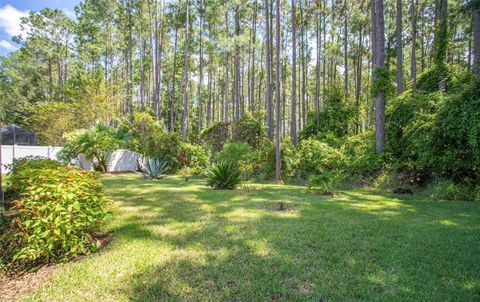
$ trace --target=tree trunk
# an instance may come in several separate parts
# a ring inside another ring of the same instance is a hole
[[[281,117],[280,114],[280,87],[281,83],[280,74],[280,51],[281,47],[280,28],[280,1],[276,0],[276,55],[276,81],[275,94],[276,102],[275,111],[276,129],[275,133],[276,155],[276,166],[275,173],[277,181],[281,181],[281,157],[280,134]]]
[[[359,28],[359,48],[357,62],[357,66],[356,87],[355,95],[356,105],[356,133],[359,133],[360,123],[360,102],[361,88],[362,82],[363,50],[363,28]]]
[[[147,1],[148,6],[149,24],[149,43],[151,53],[149,54],[152,58],[152,65],[151,74],[153,82],[153,109],[158,121],[157,113],[158,107],[158,103],[156,85],[156,67],[157,63],[156,52],[156,43],[154,44],[155,39],[156,35],[156,23],[158,18],[156,8],[157,4],[156,0],[154,8],[153,6],[154,11],[152,11],[152,0]],[[152,18],[155,14],[155,19]]]
[[[235,71],[234,78],[234,121],[237,121],[239,119],[240,103],[240,56],[239,52],[240,44],[239,46],[240,32],[240,17],[238,12],[239,8],[236,6],[235,13],[235,52],[234,73]]]
[[[128,77],[127,94],[128,106],[130,121],[133,121],[133,99],[132,95],[133,77],[133,72],[132,55],[133,43],[132,30],[133,32],[132,15],[131,0],[129,0],[127,8],[128,10],[128,64]]]
[[[480,79],[480,5],[477,4],[477,7],[474,8],[472,14],[473,12],[473,37],[474,43],[473,41],[474,47],[473,46],[474,55],[474,71],[476,76],[479,81]]]
[[[200,50],[199,65],[199,76],[198,99],[198,105],[197,109],[198,117],[198,138],[200,138],[201,130],[202,132],[203,122],[202,124],[203,119],[202,104],[203,82],[203,15],[204,5],[202,0],[199,8],[201,11],[199,15],[200,21],[200,29],[199,46]]]
[[[439,78],[438,87],[440,92],[445,92],[446,88],[445,77],[445,67],[446,55],[448,44],[448,37],[447,20],[448,16],[447,13],[448,11],[447,0],[438,0],[440,1],[438,9],[436,10],[438,14],[438,28],[435,34],[434,53],[434,63],[436,67],[439,71]]]
[[[300,9],[301,17],[301,34],[302,38],[301,47],[302,57],[301,55],[302,60],[301,65],[302,63],[302,84],[301,97],[302,119],[302,123],[303,127],[302,128],[305,126],[306,122],[306,113],[307,115],[306,108],[306,78],[307,74],[306,69],[307,66],[306,61],[306,57],[305,46],[306,42],[305,35],[305,24],[304,13],[302,5],[302,0],[300,0],[301,5]]]
[[[174,53],[172,73],[172,86],[171,97],[170,118],[170,130],[171,132],[175,131],[175,126],[176,122],[175,115],[175,94],[176,72],[176,58],[178,43],[178,30],[175,26],[174,45]]]
[[[297,57],[296,56],[296,30],[297,26],[296,21],[296,11],[295,0],[291,0],[292,14],[292,56],[292,71],[291,104],[291,117],[290,134],[293,145],[296,146],[297,144],[297,134],[296,99],[296,72],[297,74],[296,61]]]
[[[139,68],[140,78],[140,99],[141,111],[143,112],[145,109],[144,91],[145,87],[145,80],[144,61],[144,42],[142,39],[142,33],[140,33],[139,36],[139,46],[140,64]]]
[[[209,127],[211,123],[212,119],[212,94],[214,94],[214,92],[212,90],[212,74],[211,59],[208,70],[208,83],[207,81],[208,98],[206,111],[206,123],[207,123],[206,127]]]
[[[321,27],[320,29],[321,21],[321,17],[319,0],[317,0],[316,27],[315,34],[316,32],[316,78],[315,103],[316,125],[316,130],[319,131],[320,113],[320,56],[321,50],[320,52],[321,46]]]
[[[396,28],[396,41],[397,45],[396,50],[397,62],[396,71],[397,93],[399,96],[403,91],[403,56],[402,33],[402,0],[397,0],[397,5]]]
[[[186,10],[185,33],[185,37],[184,60],[184,65],[183,88],[183,107],[181,125],[181,136],[184,141],[187,137],[188,109],[188,84],[189,80],[188,73],[188,69],[189,47],[189,1],[191,0],[186,0]]]
[[[49,101],[53,101],[53,82],[52,61],[50,57],[48,60],[48,65],[49,83]]]
[[[164,2],[161,3],[160,10],[160,27],[161,25],[160,34],[160,39],[158,39],[158,19],[156,22],[156,28],[157,26],[156,33],[157,33],[156,40],[156,52],[155,50],[156,60],[155,72],[156,76],[155,79],[155,83],[156,89],[155,87],[156,94],[155,98],[157,99],[157,107],[155,113],[157,120],[161,120],[162,106],[163,101],[162,98],[162,93],[161,89],[162,81],[162,71],[163,49],[164,23],[163,16]]]
[[[373,81],[382,81],[378,78],[379,74],[384,74],[385,62],[385,35],[384,12],[383,0],[372,0],[372,18],[373,40],[372,47],[373,45],[373,58],[374,76]],[[382,152],[385,144],[385,112],[384,87],[379,87],[375,99],[376,135],[376,152]]]
[[[411,72],[410,72],[412,80],[412,89],[415,96],[416,93],[417,71],[416,52],[416,34],[417,29],[416,24],[416,0],[411,0],[411,27],[412,37],[411,58]]]
[[[268,137],[271,141],[273,138],[273,106],[272,101],[271,80],[271,47],[270,49],[271,44],[270,39],[271,41],[270,19],[270,15],[269,10],[270,6],[269,4],[269,0],[264,0],[265,6],[266,35],[266,94],[267,116],[268,133]]]
[[[228,115],[229,107],[229,58],[229,53],[227,49],[225,54],[226,58],[225,67],[226,68],[225,75],[226,73],[225,82],[225,90],[224,111],[224,115],[223,119],[224,123],[229,121]],[[229,23],[228,12],[228,8],[225,13],[226,32],[228,37],[229,33],[229,29],[228,25]]]
[[[250,99],[252,113],[255,112],[255,76],[256,78],[255,71],[255,64],[256,38],[256,34],[257,14],[257,1],[255,0],[253,16],[253,34],[252,43],[253,47],[252,52],[252,62],[251,69],[252,67],[251,76],[251,101]]]
[[[323,0],[323,7],[325,11],[325,13],[323,19],[323,29],[323,42],[324,40],[323,47],[323,52],[322,67],[323,71],[322,78],[322,87],[324,92],[325,92],[326,88],[326,50],[327,52],[326,33],[327,29],[326,26],[327,6],[327,0]],[[325,95],[324,93],[323,99],[323,104],[325,107]]]
[[[344,85],[345,93],[348,94],[349,86],[348,76],[349,72],[348,59],[348,20],[347,5],[347,1],[345,0],[344,5],[344,71]]]

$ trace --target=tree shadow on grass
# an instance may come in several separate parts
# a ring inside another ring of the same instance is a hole
[[[238,301],[267,300],[304,301],[369,300],[473,300],[480,297],[480,282],[479,209],[463,203],[446,203],[394,197],[388,194],[344,191],[336,198],[326,198],[305,194],[301,188],[280,189],[276,186],[263,186],[259,190],[247,193],[213,191],[203,186],[203,180],[196,180],[187,184],[174,177],[167,182],[148,185],[150,191],[138,191],[138,180],[120,181],[109,185],[123,188],[113,196],[127,211],[125,221],[114,229],[118,237],[127,240],[156,240],[169,247],[169,258],[153,263],[134,275],[126,287],[119,285],[132,301]],[[273,204],[280,201],[286,202],[297,211],[289,213],[268,211],[257,206]]]

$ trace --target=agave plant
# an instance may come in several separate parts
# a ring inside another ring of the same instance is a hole
[[[144,176],[151,179],[156,179],[161,178],[163,174],[165,174],[168,170],[168,165],[166,162],[158,160],[158,159],[147,157],[145,157],[140,163]]]
[[[237,185],[241,182],[241,174],[239,169],[235,163],[230,161],[223,161],[217,163],[213,165],[205,172],[205,176],[208,178],[207,183],[215,189],[226,190],[234,190]]]

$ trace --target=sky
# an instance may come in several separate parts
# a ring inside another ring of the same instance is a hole
[[[19,45],[12,41],[11,38],[21,33],[20,24],[20,18],[27,15],[29,11],[38,11],[46,7],[61,9],[68,17],[74,17],[74,8],[81,0],[0,0],[0,55],[5,55],[19,48]]]

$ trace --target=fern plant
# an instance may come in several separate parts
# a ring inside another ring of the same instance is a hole
[[[161,178],[163,174],[167,172],[169,167],[168,166],[167,162],[158,160],[158,159],[153,158],[149,157],[145,157],[140,163],[143,174],[146,178],[152,179],[156,179]]]
[[[205,175],[208,179],[207,184],[215,189],[224,190],[234,190],[241,181],[241,175],[240,171],[238,167],[234,162],[228,161],[221,161],[211,166],[205,173]]]

